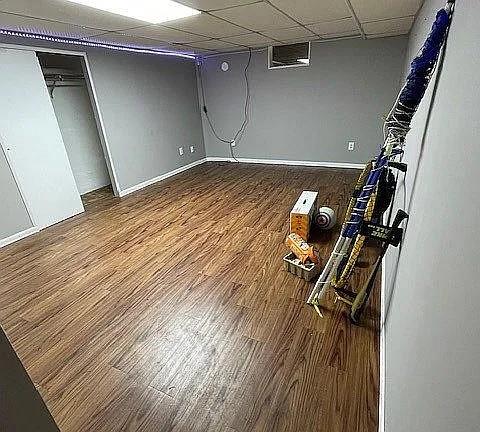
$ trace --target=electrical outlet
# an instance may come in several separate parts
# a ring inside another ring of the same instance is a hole
[[[348,144],[348,150],[350,151],[354,151],[355,149],[356,142],[354,141],[349,141]]]
[[[178,150],[180,156],[183,156],[184,155],[184,151],[183,147],[179,147]]]
[[[231,142],[231,147],[235,147],[236,146],[236,142],[234,141]]]
[[[194,153],[195,151],[195,146],[190,146],[190,153]]]

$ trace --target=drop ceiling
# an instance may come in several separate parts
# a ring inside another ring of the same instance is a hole
[[[93,42],[208,55],[220,52],[239,51],[304,40],[325,40],[356,37],[373,38],[405,34],[409,32],[416,14],[424,0],[176,0],[181,3],[202,11],[199,15],[155,25],[83,6],[63,0],[0,0],[0,29],[14,31],[77,39]]]

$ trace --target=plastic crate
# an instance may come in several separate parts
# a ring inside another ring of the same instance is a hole
[[[302,264],[301,261],[292,253],[288,253],[283,259],[284,267],[287,271],[300,277],[307,281],[311,281],[314,277],[318,275],[320,269],[318,265],[312,264],[314,263]]]

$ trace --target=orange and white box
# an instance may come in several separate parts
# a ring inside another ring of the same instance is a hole
[[[314,213],[316,209],[316,201],[317,203],[318,192],[310,191],[303,191],[290,213],[290,232],[297,234],[305,240],[308,240],[310,229],[313,219]]]

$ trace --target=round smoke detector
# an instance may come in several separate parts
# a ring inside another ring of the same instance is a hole
[[[226,62],[222,62],[221,66],[221,70],[225,72],[228,71],[229,67],[229,64]]]

